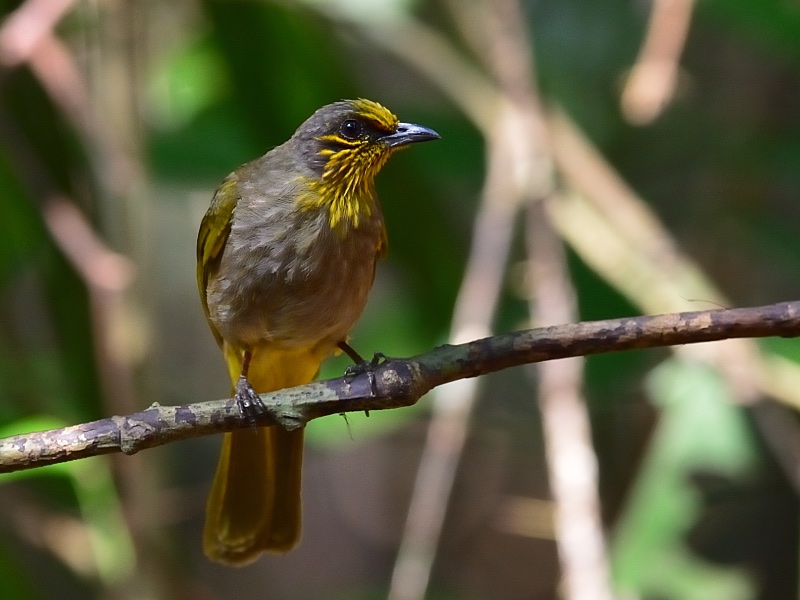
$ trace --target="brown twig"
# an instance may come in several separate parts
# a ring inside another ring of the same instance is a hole
[[[673,98],[677,86],[679,62],[687,37],[695,0],[654,0],[647,33],[636,62],[629,75],[621,97],[622,110],[626,119],[633,124],[644,125],[656,119]]]
[[[528,370],[538,387],[538,401],[542,418],[549,486],[555,507],[552,515],[554,534],[561,566],[564,599],[585,600],[608,600],[612,598],[607,553],[601,517],[597,461],[592,444],[590,419],[583,392],[584,358],[572,358],[534,364]],[[531,203],[528,209],[527,236],[529,263],[530,310],[535,324],[565,323],[577,317],[577,298],[569,276],[564,246],[546,217],[545,202]]]
[[[555,539],[561,566],[562,594],[565,600],[605,600],[612,597],[598,493],[597,463],[592,444],[588,412],[582,395],[583,359],[574,357],[569,359],[538,363],[528,372],[539,376],[534,378],[542,420],[549,485],[555,508],[553,516]],[[577,319],[577,301],[568,270],[563,246],[542,206],[554,192],[553,162],[545,115],[536,84],[536,69],[534,46],[522,6],[518,0],[492,0],[486,3],[488,9],[488,28],[492,33],[488,54],[490,69],[502,89],[523,114],[515,135],[526,142],[526,153],[519,157],[515,170],[523,185],[528,204],[528,229],[529,296],[532,324],[541,325],[567,323]]]
[[[60,20],[75,4],[75,0],[27,0],[10,14],[0,27],[0,64],[7,67],[14,67],[28,60],[36,51],[39,44],[51,35],[53,29]]]
[[[713,341],[731,338],[778,336],[800,337],[800,300],[758,307],[717,310],[615,319],[547,327],[494,336],[459,345],[444,345],[411,359],[391,359],[375,368],[374,391],[367,373],[354,378],[343,377],[262,395],[267,411],[254,420],[257,425],[277,424],[288,429],[303,427],[309,420],[345,412],[386,409],[412,405],[429,390],[445,383],[486,374],[514,366],[576,356]],[[180,440],[252,426],[253,422],[241,414],[234,399],[226,399],[171,407],[155,405],[141,412],[125,416],[117,416],[66,428],[18,435],[0,440],[0,474],[116,452],[132,454],[144,449]]]

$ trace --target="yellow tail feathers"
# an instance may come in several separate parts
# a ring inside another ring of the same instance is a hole
[[[205,554],[211,559],[228,565],[241,566],[251,563],[264,551],[287,552],[297,544],[300,536],[301,508],[300,496],[303,448],[303,430],[288,432],[275,426],[240,430],[225,434],[216,473],[207,505],[203,538]],[[253,350],[247,378],[258,394],[309,383],[314,379],[321,363],[327,354],[315,349],[276,349],[270,345]],[[225,343],[223,348],[232,380],[237,382],[241,369],[241,355]]]

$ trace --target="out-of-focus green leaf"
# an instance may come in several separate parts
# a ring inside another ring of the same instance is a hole
[[[25,262],[41,248],[45,234],[40,220],[33,206],[14,175],[13,169],[4,153],[5,148],[0,146],[0,204],[0,262],[0,284],[4,284],[11,273],[18,272]]]
[[[613,569],[617,586],[621,592],[638,596],[680,600],[745,600],[754,597],[754,582],[743,570],[712,565],[691,553],[684,543],[684,537],[699,516],[701,497],[689,482],[691,474],[698,471],[712,472],[729,477],[744,477],[756,464],[756,449],[742,409],[734,405],[720,375],[707,366],[671,359],[655,370],[649,378],[648,390],[653,401],[661,408],[661,417],[628,504],[615,533],[612,546]]]
[[[727,32],[738,30],[784,56],[788,53],[794,54],[796,60],[800,57],[800,12],[796,3],[777,0],[714,0],[697,4],[701,15],[710,17],[725,23]]]
[[[32,582],[25,577],[28,573],[21,565],[13,548],[5,548],[0,545],[0,595],[5,598],[12,598],[16,600],[25,600],[38,598],[33,588]]]
[[[229,83],[222,58],[214,45],[206,38],[201,38],[181,49],[172,55],[161,57],[159,63],[154,67],[149,84],[149,116],[153,125],[158,129],[172,130],[188,124],[199,114],[210,107],[229,92]]]
[[[88,529],[99,574],[106,584],[124,581],[131,577],[135,571],[136,563],[136,556],[128,524],[123,513],[118,494],[109,466],[108,460],[104,457],[96,457],[74,463],[77,467],[72,474],[72,478],[82,515]]]
[[[204,4],[230,75],[234,97],[265,146],[280,143],[289,137],[300,123],[317,107],[349,95],[355,73],[349,72],[342,53],[320,16],[299,7],[291,10],[264,2],[220,1],[207,0]]]
[[[770,338],[766,338],[760,341],[761,346],[773,353],[798,363],[800,363],[800,345],[797,338],[783,338],[774,337]]]

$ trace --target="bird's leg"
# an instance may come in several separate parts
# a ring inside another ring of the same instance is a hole
[[[240,413],[250,421],[251,425],[255,425],[256,417],[266,411],[267,407],[263,403],[259,396],[255,391],[247,378],[247,375],[252,357],[251,351],[245,351],[243,357],[241,373],[236,385],[235,397]]]
[[[345,341],[340,341],[337,345],[340,350],[341,350],[353,361],[354,365],[362,364],[366,362],[360,354],[354,349]],[[348,367],[348,371],[351,367]]]
[[[366,373],[369,381],[372,397],[377,397],[377,391],[375,375],[375,369],[387,358],[384,354],[379,352],[375,353],[370,362],[363,359],[346,341],[340,341],[337,345],[354,363],[345,370],[345,378],[352,378],[363,373]]]

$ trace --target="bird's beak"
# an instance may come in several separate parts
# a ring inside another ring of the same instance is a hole
[[[400,122],[395,132],[382,137],[381,140],[392,148],[404,146],[413,143],[438,139],[442,138],[437,132],[429,128],[413,124]]]

